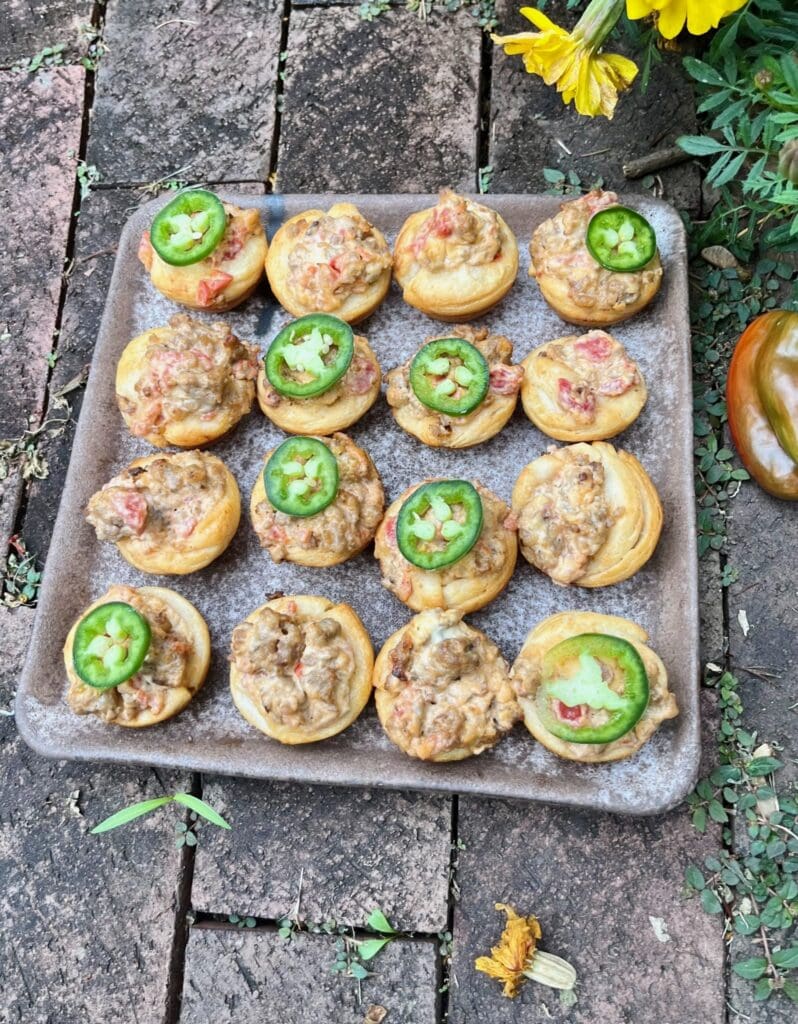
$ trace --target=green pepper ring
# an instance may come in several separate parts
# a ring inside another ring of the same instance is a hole
[[[407,498],[401,507],[397,517],[396,528],[397,547],[404,558],[418,568],[432,571],[443,568],[460,560],[473,548],[482,532],[484,517],[482,502],[477,490],[470,482],[461,480],[440,480],[422,485]],[[423,516],[430,507],[432,497],[438,497],[451,504],[464,504],[467,513],[465,527],[461,535],[449,541],[441,551],[423,552],[419,550],[419,542],[410,531],[414,515]]]
[[[198,262],[210,255],[221,242],[227,227],[227,216],[222,203],[216,195],[206,190],[192,189],[177,196],[163,207],[154,217],[150,232],[150,241],[154,250],[165,263],[175,266],[187,266]],[[180,215],[191,215],[200,212],[207,212],[211,221],[198,243],[185,251],[178,250],[171,244],[173,217]]]
[[[339,318],[328,314],[314,313],[299,318],[284,326],[271,343],[264,359],[264,371],[271,385],[279,393],[288,397],[309,398],[325,393],[345,375],[352,361],[354,350],[354,334],[350,325]],[[315,327],[325,331],[331,335],[336,343],[337,356],[324,374],[303,384],[289,380],[284,376],[282,368],[285,364],[284,353],[286,347]]]
[[[79,623],[75,632],[73,644],[73,666],[80,679],[88,685],[101,690],[114,688],[136,674],[143,664],[151,643],[151,629],[146,619],[128,603],[116,601],[99,605],[87,614]],[[102,659],[89,651],[89,647],[95,639],[105,634],[106,627],[115,617],[121,626],[131,630],[125,638],[129,641],[124,659],[115,670],[104,665]]]
[[[263,480],[268,500],[278,510],[288,515],[300,517],[309,517],[320,513],[336,499],[339,483],[339,472],[337,460],[327,445],[315,438],[301,435],[297,435],[284,441],[274,451],[263,469]],[[291,462],[296,462],[297,457],[304,457],[307,464],[314,457],[320,459],[318,479],[321,485],[318,490],[307,497],[299,494],[291,494],[289,488],[294,481],[284,473],[284,467]]]
[[[635,272],[644,268],[656,255],[657,248],[655,232],[650,223],[638,212],[622,206],[613,206],[596,212],[588,223],[585,241],[589,252],[598,263],[607,270],[620,273]],[[613,255],[617,246],[610,246],[605,239],[606,230],[617,232],[623,225],[630,225],[633,229],[633,237],[627,241],[636,251],[627,255],[618,253]]]
[[[636,725],[646,710],[649,698],[649,680],[643,661],[633,644],[622,638],[606,634],[584,633],[563,640],[546,652],[543,663],[543,679],[534,698],[541,722],[548,732],[566,742],[580,744],[607,744],[624,736]],[[611,712],[609,720],[598,726],[570,726],[551,712],[549,687],[554,683],[548,677],[558,661],[585,652],[597,658],[612,658],[619,663],[626,676],[622,698],[627,706]]]
[[[484,356],[474,345],[461,337],[438,338],[422,346],[412,360],[409,372],[409,383],[418,400],[428,408],[446,415],[457,416],[467,415],[481,404],[488,392],[490,383],[490,371]],[[455,355],[474,378],[467,386],[464,395],[459,399],[452,399],[445,395],[437,394],[427,375],[427,370],[433,360]]]

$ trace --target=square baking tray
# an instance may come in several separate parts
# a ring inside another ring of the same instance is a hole
[[[238,716],[229,694],[227,658],[232,628],[274,592],[320,594],[355,607],[377,649],[412,613],[382,587],[372,549],[341,565],[323,570],[273,562],[260,548],[247,514],[248,499],[264,453],[284,436],[257,408],[212,449],[233,470],[242,492],[242,522],[230,548],[206,569],[186,577],[151,577],[132,569],[111,544],[100,544],[82,514],[88,498],[133,458],[152,449],[127,433],[114,398],[116,360],[129,340],[147,328],[162,325],[179,308],[156,292],[136,257],[139,237],[167,196],[135,211],[123,230],[43,581],[36,624],[17,698],[17,722],[23,738],[43,756],[171,767],[265,779],[454,792],[541,801],[632,814],[660,813],[676,804],[693,786],[700,752],[697,585],[692,449],[692,399],[685,238],[679,215],[664,202],[635,196],[633,202],[656,227],[665,276],[659,296],[644,312],[613,330],[642,368],[650,397],[638,421],[613,442],[636,454],[651,475],[664,505],[665,525],[655,555],[639,573],[621,584],[597,590],[558,587],[520,558],[510,584],[494,602],[468,619],[496,642],[511,663],[531,626],[557,611],[576,609],[623,615],[643,625],[665,663],[682,713],[663,726],[634,759],[591,767],[559,759],[535,742],[521,723],[491,751],[458,763],[434,765],[410,759],[386,739],[371,702],[356,723],[336,738],[301,747],[284,746],[263,736]],[[72,621],[113,582],[169,585],[191,600],[206,617],[213,640],[213,660],[206,684],[184,712],[168,722],[143,730],[125,729],[71,713],[64,701],[66,685],[61,648]],[[520,468],[552,444],[517,410],[507,427],[491,441],[463,451],[428,448],[401,430],[395,423],[383,395],[370,412],[347,432],[372,455],[385,484],[387,504],[412,483],[431,475],[477,478],[507,501]],[[559,321],[528,276],[528,242],[535,226],[555,213],[560,201],[556,196],[481,196],[508,221],[519,242],[521,268],[511,293],[479,322],[514,341],[516,362],[546,340],[579,330]],[[304,210],[349,199],[393,241],[405,217],[437,199],[420,195],[279,195],[259,197],[221,193],[229,201],[259,208],[270,237],[284,219]],[[405,304],[395,283],[384,304],[358,329],[367,336],[385,371],[405,360],[439,325]],[[241,308],[208,319],[225,319],[239,336],[265,347],[289,316],[273,301],[265,281]]]

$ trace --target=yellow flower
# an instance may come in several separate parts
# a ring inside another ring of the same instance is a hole
[[[522,8],[520,12],[541,31],[504,36],[492,35],[493,41],[502,46],[508,55],[522,54],[526,72],[538,75],[549,85],[555,85],[567,105],[574,101],[578,113],[590,116],[602,115],[612,119],[619,93],[627,88],[639,72],[634,62],[618,54],[603,54],[599,52],[600,46],[620,16],[625,0],[593,0],[571,33],[554,23],[536,8]]]
[[[494,908],[505,913],[507,922],[498,945],[492,948],[490,957],[484,956],[477,958],[475,962],[476,969],[503,982],[503,994],[511,999],[515,997],[524,981],[528,978],[558,989],[572,989],[577,976],[572,966],[559,957],[537,950],[537,942],[542,936],[541,928],[536,916],[522,917],[509,905],[497,903]]]
[[[722,19],[742,7],[748,0],[627,0],[627,16],[634,21],[655,14],[658,32],[666,39],[674,39],[681,31],[687,22],[687,31],[694,35],[703,35],[711,29],[717,27]]]

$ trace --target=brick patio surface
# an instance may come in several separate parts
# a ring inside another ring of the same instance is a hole
[[[0,780],[0,1020],[25,1024],[362,1024],[387,1009],[386,1024],[529,1024],[552,1020],[588,1024],[719,1024],[792,1020],[787,1003],[753,1003],[749,985],[731,980],[720,924],[684,892],[684,868],[718,846],[718,833],[697,834],[684,807],[658,818],[636,820],[465,797],[317,788],[43,760],[22,745],[10,711],[35,612],[0,607]],[[428,192],[444,185],[476,191],[481,167],[491,166],[493,192],[541,192],[544,167],[574,168],[628,191],[621,164],[694,128],[693,98],[674,57],[658,65],[648,93],[624,97],[615,120],[587,123],[491,44],[469,13],[434,9],[426,23],[398,4],[369,23],[353,3],[276,0],[9,1],[0,44],[0,192],[9,242],[0,270],[0,371],[4,385],[0,437],[13,439],[57,414],[64,393],[77,420],[83,370],[90,361],[121,228],[131,210],[150,196],[142,187],[163,178],[282,191]],[[796,516],[749,485],[734,504],[728,530],[738,576],[727,607],[745,605],[752,628],[747,636],[724,611],[718,561],[702,561],[702,658],[730,660],[743,676],[751,727],[795,750],[798,716],[781,714],[777,676],[795,647],[795,582],[782,553],[798,545]],[[572,960],[580,975],[575,1005],[534,984],[513,1002],[472,966],[501,932],[494,901],[507,901],[542,918],[546,947]],[[14,473],[0,484],[0,562],[15,533],[44,561],[73,440],[70,423],[45,448],[50,472],[38,481]],[[174,815],[152,816],[121,832],[89,837],[90,826],[127,803],[180,789],[193,791],[236,820],[232,833],[202,827],[198,847],[175,847]],[[361,982],[332,973],[338,924],[359,925],[379,905],[403,934],[374,960]],[[689,163],[660,173],[664,197],[692,213],[701,210],[699,169]],[[63,42],[63,65],[25,72],[28,57]],[[513,4],[499,0],[500,23],[510,32],[522,24]],[[279,936],[280,922],[296,909],[310,929]],[[78,165],[96,167],[100,180],[89,193],[75,178]],[[106,44],[98,63],[80,64],[93,38]],[[705,723],[710,751],[714,709],[706,695]],[[253,928],[229,921],[231,914],[255,919]],[[662,942],[651,920],[661,921],[671,939]]]

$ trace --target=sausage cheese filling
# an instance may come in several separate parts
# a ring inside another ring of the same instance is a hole
[[[249,695],[277,725],[316,731],[331,725],[347,714],[351,705],[351,688],[355,667],[355,655],[340,623],[333,618],[326,617],[313,621],[299,621],[290,614],[284,614],[263,606],[252,620],[241,623],[233,630],[231,660],[241,674],[242,685]]]
[[[159,426],[192,417],[211,421],[222,411],[239,411],[241,416],[249,410],[254,394],[254,382],[258,372],[258,348],[239,340],[224,323],[209,324],[194,320],[183,313],[170,318],[168,333],[152,343],[146,350],[145,365],[135,385],[137,402],[118,395],[119,408],[128,416],[132,432],[139,437],[157,430]]]
[[[529,561],[559,583],[568,584],[580,578],[591,559],[606,541],[614,520],[605,492],[605,474],[603,464],[582,452],[565,448],[557,450],[558,470],[544,482],[537,486],[521,512],[519,520],[519,536],[523,552]]]
[[[440,759],[448,753],[460,751],[475,755],[492,746],[510,729],[520,716],[507,665],[496,646],[481,633],[462,622],[460,612],[430,610],[419,614],[401,634],[401,638],[389,654],[390,675],[375,684],[391,698],[387,715],[381,717],[388,736],[409,755],[426,760]]]
[[[98,540],[115,543],[125,537],[140,537],[145,534],[154,543],[172,544],[189,538],[197,525],[221,499],[225,491],[227,479],[223,464],[213,457],[199,451],[177,452],[152,461],[145,467],[132,467],[124,470],[90,498],[85,517],[95,529]]]
[[[419,267],[431,270],[452,270],[464,265],[475,266],[489,263],[498,258],[501,252],[501,243],[499,221],[496,213],[485,206],[459,195],[447,188],[440,192],[439,202],[424,223],[412,243],[413,256]]]
[[[301,305],[318,312],[333,312],[341,307],[349,296],[366,292],[392,264],[391,254],[386,243],[374,233],[374,229],[364,217],[358,215],[325,216],[311,220],[301,219],[289,226],[290,238],[296,240],[289,253],[287,286]]]
[[[590,424],[596,420],[597,397],[616,397],[624,394],[641,381],[635,362],[628,357],[623,346],[608,334],[602,331],[593,331],[581,337],[573,337],[547,346],[540,358],[549,359],[562,366],[563,374],[557,381],[556,401],[561,408],[583,424]]]
[[[131,606],[147,620],[151,631],[150,647],[138,672],[126,681],[115,687],[103,690],[81,683],[71,685],[66,699],[74,712],[81,715],[94,714],[107,723],[128,723],[134,721],[145,711],[157,714],[163,710],[169,690],[185,685],[188,659],[192,651],[192,643],[180,619],[166,603],[154,596],[123,585],[115,585],[108,590],[108,601],[121,601]]]

